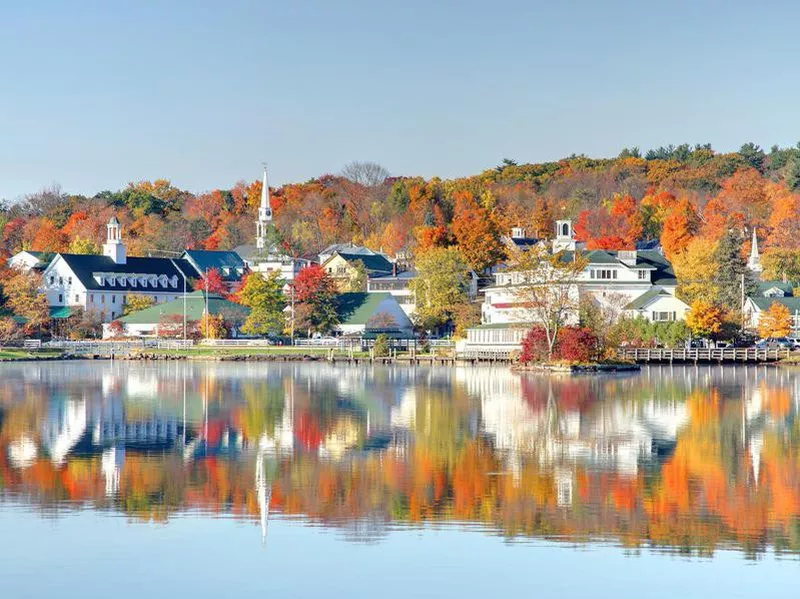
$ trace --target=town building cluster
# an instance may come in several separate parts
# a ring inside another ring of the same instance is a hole
[[[267,172],[265,167],[254,243],[226,251],[187,249],[174,257],[128,256],[122,224],[113,216],[107,224],[107,237],[101,255],[57,254],[23,251],[10,258],[9,264],[17,269],[42,271],[43,287],[53,318],[67,318],[77,309],[97,311],[105,324],[122,318],[130,295],[150,297],[155,305],[141,314],[125,316],[126,335],[155,335],[158,318],[188,311],[206,313],[212,303],[220,310],[231,309],[219,296],[211,303],[204,285],[211,270],[215,271],[231,291],[251,272],[279,275],[288,298],[293,292],[292,283],[303,268],[317,262],[330,275],[340,293],[351,295],[349,316],[338,326],[338,334],[363,334],[367,322],[378,314],[389,314],[403,333],[412,336],[417,303],[412,283],[418,277],[407,251],[392,257],[385,253],[349,243],[330,245],[313,258],[290,255],[273,241],[273,217]],[[575,305],[586,300],[619,316],[640,317],[652,322],[670,322],[684,319],[690,307],[676,295],[678,284],[673,268],[659,247],[644,246],[627,250],[589,250],[576,240],[571,220],[558,220],[552,241],[529,237],[523,227],[514,227],[503,240],[510,251],[525,252],[542,249],[569,262],[579,255],[585,266],[570,284],[574,285]],[[479,275],[472,272],[467,291],[470,301],[481,302],[481,324],[467,330],[467,346],[509,350],[519,348],[523,336],[535,322],[522,291],[531,277],[510,264],[499,264],[483,275],[490,275],[490,282],[479,289]],[[745,323],[755,329],[762,314],[775,300],[790,308],[795,331],[800,323],[800,298],[795,298],[790,284],[778,282],[761,284],[757,293],[744,299]],[[763,270],[754,231],[748,266],[756,275]],[[578,324],[578,309],[573,309],[565,316],[565,324]]]

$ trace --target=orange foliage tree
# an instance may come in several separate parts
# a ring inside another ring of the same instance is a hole
[[[778,302],[773,302],[767,310],[763,312],[759,320],[758,327],[759,335],[763,338],[771,338],[784,337],[790,335],[792,331],[792,316],[788,307]]]
[[[598,249],[612,250],[635,249],[636,243],[641,237],[643,230],[642,220],[635,199],[629,195],[615,197],[609,208],[602,206],[592,210],[584,210],[580,215],[575,227],[576,239],[587,243],[587,248],[591,250]]]

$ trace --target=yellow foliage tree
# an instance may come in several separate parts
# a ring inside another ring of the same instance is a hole
[[[123,315],[126,315],[140,311],[155,305],[155,301],[153,297],[139,294],[128,294],[123,311]]]
[[[692,302],[690,310],[686,317],[686,323],[693,335],[700,337],[710,337],[717,333],[721,330],[724,318],[724,310],[719,306],[710,301],[699,299]]]
[[[221,339],[227,337],[228,332],[225,323],[224,318],[220,315],[204,314],[200,321],[201,334],[206,338],[211,339]]]
[[[772,338],[789,336],[792,330],[791,313],[788,307],[778,302],[773,302],[768,309],[761,315],[758,326],[759,333],[762,338]]]
[[[712,282],[718,266],[714,258],[718,242],[701,237],[696,237],[689,242],[685,249],[677,254],[673,260],[673,265],[679,284],[678,295],[690,304],[696,300],[701,299],[713,302],[717,300],[718,289]]]

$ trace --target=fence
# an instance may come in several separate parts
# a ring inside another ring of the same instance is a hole
[[[722,349],[661,349],[639,348],[622,348],[618,350],[619,358],[641,362],[757,362],[776,361],[789,356],[791,352],[787,349],[726,348]]]

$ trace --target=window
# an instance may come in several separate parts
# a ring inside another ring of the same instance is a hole
[[[105,302],[105,296],[103,295],[101,295],[101,303],[104,304]]]
[[[59,285],[63,285],[63,277],[59,277]]]
[[[48,282],[51,286],[54,282],[54,276],[50,275],[48,279]]]
[[[653,315],[653,321],[676,321],[676,312],[661,311],[655,312],[654,310]]]
[[[77,293],[75,296],[75,303],[79,303],[80,301],[79,296]]]
[[[116,295],[112,295],[111,298],[112,303],[116,303]]]
[[[638,270],[637,272],[639,281],[640,280],[645,280],[648,278],[647,275],[647,271],[643,270]]]
[[[605,280],[617,279],[617,271],[613,269],[593,269],[590,274],[590,278]]]
[[[60,294],[58,296],[58,302],[61,303],[63,302],[63,296],[64,295]]]
[[[90,294],[89,296],[89,300],[92,304],[94,301],[94,294]]]
[[[72,285],[72,276],[69,276],[68,279],[68,284],[71,285]]]

